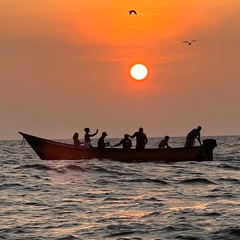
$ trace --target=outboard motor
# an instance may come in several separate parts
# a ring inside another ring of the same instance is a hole
[[[203,153],[207,160],[213,160],[213,150],[217,145],[217,143],[215,139],[207,139],[203,140],[203,146],[202,144],[204,152]]]

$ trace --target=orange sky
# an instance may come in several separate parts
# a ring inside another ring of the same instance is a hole
[[[141,125],[149,136],[185,136],[187,132],[198,125],[203,125],[202,135],[240,135],[239,129],[240,117],[239,110],[240,99],[238,95],[240,84],[239,78],[240,34],[240,2],[236,0],[216,0],[212,1],[202,0],[168,0],[164,1],[154,0],[89,1],[73,0],[10,0],[6,1],[0,0],[0,50],[1,112],[0,139],[19,139],[18,130],[50,138],[71,138],[73,132],[78,131],[82,137],[84,126],[108,132],[109,137],[120,137],[125,133],[134,133]],[[150,71],[148,77],[142,81],[133,80],[128,73],[133,63],[144,63]],[[196,39],[198,41],[191,46],[182,43],[182,41]],[[139,15],[128,16],[128,10],[135,9]]]

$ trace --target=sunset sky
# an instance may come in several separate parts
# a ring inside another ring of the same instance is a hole
[[[88,0],[0,0],[0,92],[1,96],[0,107],[1,111],[0,140],[22,139],[18,131],[52,139],[59,138],[71,138],[74,132],[79,132],[81,139],[84,133],[83,129],[88,126],[93,133],[98,127],[99,132],[106,131],[109,137],[121,137],[126,133],[132,134],[141,126],[149,137],[160,137],[167,134],[171,136],[185,136],[192,128],[202,125],[202,136],[235,135],[240,134],[240,25],[240,0],[234,0]],[[148,68],[149,74],[143,81],[134,80],[129,73],[134,63],[142,63]],[[190,46],[181,42],[194,39],[198,40]],[[137,10],[138,15],[128,15],[131,9]]]

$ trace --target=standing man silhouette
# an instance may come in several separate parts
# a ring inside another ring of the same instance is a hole
[[[138,132],[136,132],[131,136],[129,137],[133,138],[136,137],[136,149],[138,150],[142,150],[144,149],[146,144],[148,143],[148,139],[146,135],[143,131],[143,129],[144,128],[140,127]]]

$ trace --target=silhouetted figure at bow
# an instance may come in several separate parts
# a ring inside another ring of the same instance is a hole
[[[80,145],[84,143],[85,142],[81,142],[79,139],[79,133],[74,133],[73,138],[73,140],[74,146],[79,147]]]

